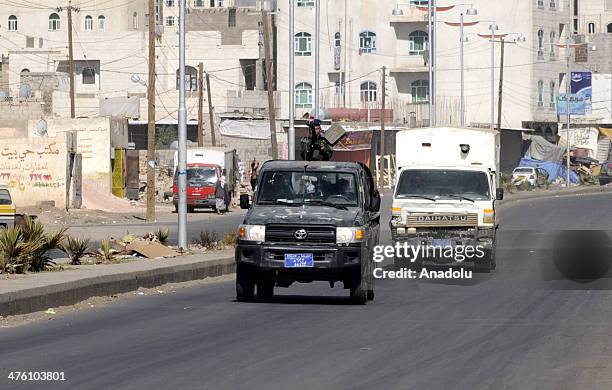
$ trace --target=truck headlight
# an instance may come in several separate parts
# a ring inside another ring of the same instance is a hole
[[[359,242],[363,241],[365,238],[365,229],[361,227],[336,227],[336,242],[339,244],[345,244]]]
[[[495,210],[491,209],[486,209],[484,210],[483,219],[483,223],[495,223]]]
[[[261,225],[239,225],[239,239],[246,241],[265,242],[265,226]]]

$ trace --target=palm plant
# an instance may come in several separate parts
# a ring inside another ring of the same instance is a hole
[[[50,257],[49,252],[60,248],[65,238],[67,229],[63,228],[53,233],[45,233],[43,224],[37,220],[33,219],[27,219],[24,227],[22,231],[23,240],[30,245],[30,252],[28,256],[29,262],[29,270],[35,272],[39,272],[47,269],[56,264]]]
[[[81,260],[87,253],[89,250],[90,239],[83,239],[76,237],[67,236],[65,242],[61,245],[60,249],[68,255],[70,259],[70,264],[77,265],[81,264]]]
[[[19,273],[25,272],[28,267],[29,255],[32,248],[31,244],[23,240],[23,233],[19,227],[13,227],[15,228],[4,229],[0,230],[0,272]]]

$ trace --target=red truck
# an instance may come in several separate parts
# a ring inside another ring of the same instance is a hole
[[[220,165],[201,163],[187,164],[187,212],[192,213],[197,208],[215,208],[215,186],[217,179],[221,174],[221,169]],[[173,193],[173,203],[178,213],[178,169],[174,176]]]

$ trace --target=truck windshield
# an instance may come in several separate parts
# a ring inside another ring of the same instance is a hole
[[[398,183],[396,197],[411,197],[409,196],[427,197],[437,199],[448,197],[453,198],[463,197],[472,200],[485,200],[490,199],[490,193],[487,175],[483,172],[455,170],[406,170],[401,173]]]
[[[356,178],[355,174],[351,173],[315,171],[305,171],[268,171],[263,174],[259,189],[258,204],[275,204],[279,203],[292,204],[323,204],[327,203],[335,205],[352,206],[357,205],[358,197]]]
[[[0,189],[0,205],[11,205],[12,203],[11,197],[9,191],[5,189]]]
[[[211,167],[187,167],[187,181],[193,183],[202,183],[214,185],[217,180],[217,172],[215,168]],[[175,174],[174,181],[178,180],[178,170]]]

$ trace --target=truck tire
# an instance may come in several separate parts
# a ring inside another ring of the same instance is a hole
[[[375,294],[373,289],[368,289],[367,292],[367,300],[372,301],[370,300],[374,300]]]
[[[193,206],[187,206],[187,213],[194,213],[195,211],[195,207]]]
[[[254,278],[248,270],[238,264],[236,271],[236,301],[252,301],[254,298],[255,285]]]
[[[262,300],[266,301],[272,298],[274,294],[274,282],[270,280],[260,280],[257,284],[257,297]]]
[[[367,277],[361,276],[361,269],[360,274],[354,276],[355,278],[354,282],[350,289],[350,298],[352,303],[360,305],[366,304],[367,300]]]

